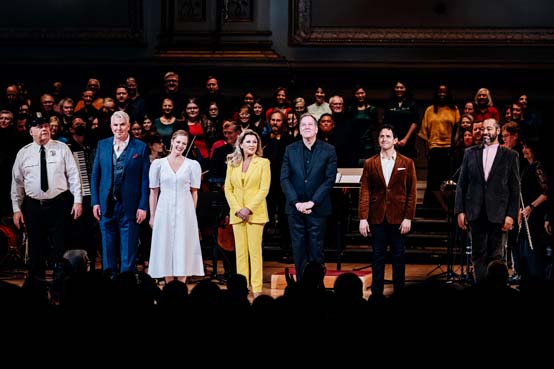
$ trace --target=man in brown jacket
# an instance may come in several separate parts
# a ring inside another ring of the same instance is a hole
[[[380,130],[378,139],[380,147],[380,153],[366,160],[364,164],[359,200],[359,230],[362,236],[366,237],[372,233],[373,239],[373,259],[372,266],[373,280],[371,289],[373,294],[383,294],[384,286],[385,255],[387,244],[391,247],[393,270],[393,285],[395,293],[403,288],[405,283],[405,235],[411,230],[411,220],[415,217],[416,203],[416,172],[413,160],[397,153],[394,147],[398,141],[398,137],[392,125],[383,125]]]

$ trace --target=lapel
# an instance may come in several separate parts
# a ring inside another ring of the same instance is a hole
[[[377,170],[377,174],[382,183],[384,187],[386,187],[386,183],[385,181],[384,174],[382,166],[380,157],[380,153],[375,156],[374,163]]]
[[[113,146],[114,142],[114,138],[110,138],[112,139],[107,139],[103,142],[101,143],[108,147],[104,150],[103,149],[103,154],[105,158],[105,162],[108,163],[108,172],[110,176],[112,175],[113,171],[113,157],[114,151]]]
[[[297,152],[296,155],[291,155],[291,158],[300,158],[300,160],[298,160],[299,164],[301,177],[305,179],[306,175],[304,174],[306,173],[305,168],[304,158],[303,156],[304,144],[302,140],[301,140],[296,143],[296,147],[295,148]]]
[[[481,145],[480,149],[476,151],[477,153],[477,165],[479,169],[480,174],[482,179],[484,180],[484,176],[483,159],[484,144],[481,144]]]
[[[402,164],[406,164],[402,161],[402,163],[401,163],[401,159],[399,157],[398,152],[396,152],[396,160],[395,160],[391,174],[388,187],[389,186],[390,188],[394,181],[397,177],[398,168],[399,168],[401,164]]]
[[[130,137],[128,145],[126,149],[127,151],[125,160],[125,164],[123,169],[123,173],[125,173],[126,170],[129,166],[130,160],[132,160],[132,157],[135,153],[134,147],[135,149],[134,141],[132,137]]]
[[[249,167],[245,174],[244,184],[244,188],[248,187],[249,182],[251,177],[252,177],[252,173],[256,170],[256,168],[259,164],[259,157],[255,156],[254,156],[251,161],[249,165]],[[242,172],[242,167],[241,170]]]

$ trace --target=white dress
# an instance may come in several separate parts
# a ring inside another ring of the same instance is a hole
[[[187,158],[175,173],[166,158],[154,160],[151,165],[149,174],[150,188],[159,188],[160,192],[153,226],[150,258],[148,272],[154,278],[161,278],[167,276],[204,276],[203,260],[201,250],[197,218],[190,188],[200,188],[201,180],[201,169],[198,162]]]

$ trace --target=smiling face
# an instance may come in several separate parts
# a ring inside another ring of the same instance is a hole
[[[252,106],[254,102],[255,97],[254,96],[252,93],[249,92],[244,95],[243,100],[244,104],[246,104]]]
[[[187,104],[186,109],[186,114],[189,119],[194,121],[199,115],[200,111],[198,105],[195,103],[190,102],[190,103]]]
[[[464,114],[468,114],[473,115],[475,111],[474,110],[474,106],[472,102],[467,102],[464,106],[464,111],[463,109]]]
[[[258,145],[258,141],[256,136],[252,134],[246,134],[244,137],[240,146],[243,152],[243,156],[246,158],[252,156],[256,153]]]
[[[125,141],[128,137],[130,126],[129,122],[124,120],[122,117],[114,115],[111,120],[111,128],[115,139],[119,141]]]
[[[303,138],[303,139],[307,139],[309,140],[315,138],[318,132],[317,123],[313,117],[311,116],[305,116],[301,118],[300,125],[299,130],[300,128],[300,133]]]
[[[150,131],[152,128],[153,123],[152,122],[150,119],[151,118],[145,118],[143,122],[143,130],[148,131]]]
[[[390,150],[390,149],[394,148],[394,146],[398,141],[398,139],[394,137],[392,130],[388,128],[382,128],[379,134],[379,139],[378,137],[380,147],[382,151]]]
[[[184,135],[177,135],[172,139],[171,144],[171,149],[173,154],[181,155],[185,152],[188,142],[188,137]]]
[[[532,163],[534,160],[535,153],[533,149],[526,144],[523,144],[522,153],[523,157],[530,163]]]
[[[135,122],[132,126],[131,128],[131,132],[134,138],[140,139],[142,136],[142,127],[139,123]]]
[[[407,90],[404,84],[400,82],[397,82],[394,89],[395,95],[397,98],[402,99],[406,93],[406,89]]]
[[[520,134],[516,133],[513,134],[504,129],[503,131],[502,129],[502,138],[506,146],[513,149],[518,143],[519,139],[519,135]]]
[[[460,123],[461,129],[468,129],[470,128],[472,123],[469,117],[463,117]]]
[[[490,145],[497,144],[498,142],[498,137],[500,130],[495,123],[496,122],[492,119],[486,119],[483,123],[483,133],[482,135],[484,144],[486,145]]]
[[[326,95],[323,89],[321,88],[317,88],[315,92],[315,99],[317,104],[320,105],[324,103],[325,101],[325,97]]]

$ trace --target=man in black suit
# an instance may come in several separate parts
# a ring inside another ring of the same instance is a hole
[[[317,139],[318,124],[316,119],[310,114],[305,114],[300,117],[299,127],[302,140],[291,144],[286,148],[281,169],[281,185],[286,197],[285,213],[288,217],[297,280],[302,280],[304,266],[309,262],[324,263],[323,239],[325,231],[326,217],[331,214],[332,210],[330,191],[334,185],[337,171],[337,159],[334,147],[322,141]]]
[[[454,212],[457,216],[458,226],[465,230],[468,225],[472,240],[472,258],[476,283],[485,280],[488,263],[493,260],[502,258],[504,242],[518,215],[520,190],[520,182],[518,153],[510,149],[499,145],[498,137],[500,133],[499,123],[494,119],[486,119],[483,123],[483,145],[472,146],[466,150],[463,160],[456,190],[455,207]]]

